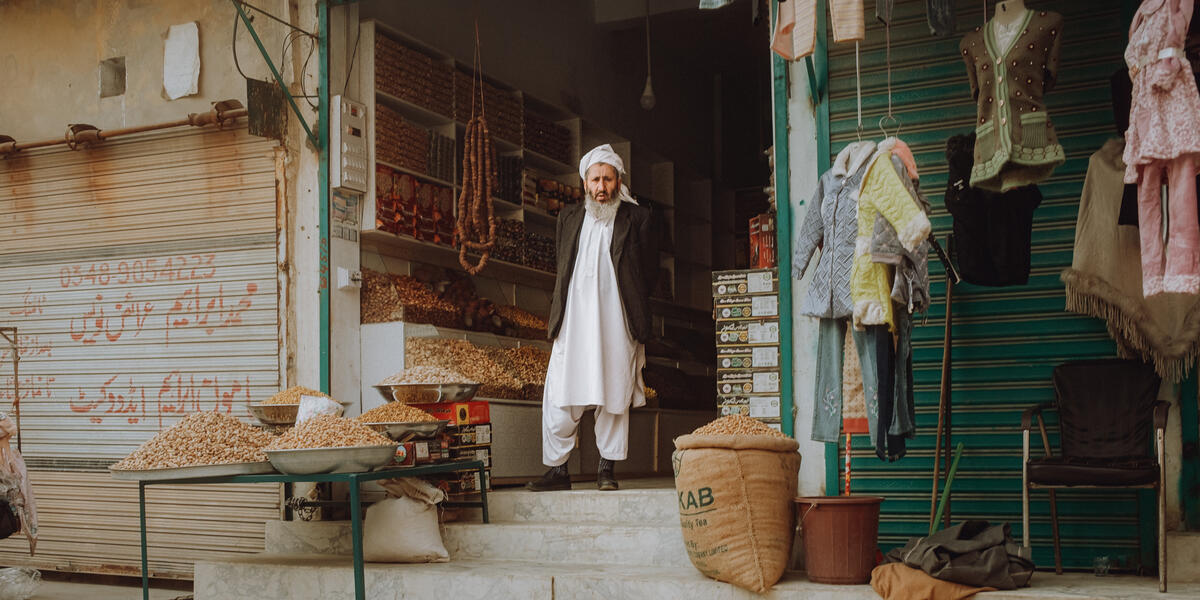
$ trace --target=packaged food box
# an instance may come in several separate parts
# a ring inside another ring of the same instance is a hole
[[[718,401],[718,409],[721,416],[736,415],[746,416],[768,422],[777,421],[781,418],[781,405],[779,396],[738,396],[734,397],[721,397]]]
[[[749,319],[778,318],[779,314],[778,296],[774,295],[747,296],[714,297],[714,319],[721,321],[726,320]]]
[[[777,345],[759,346],[738,345],[717,348],[717,370],[773,369],[779,368],[780,353]]]
[[[450,425],[476,425],[490,422],[489,402],[485,401],[469,401],[457,403],[419,403],[410,405],[429,413],[439,420],[448,420]]]
[[[736,270],[714,271],[712,275],[713,297],[745,295],[777,294],[778,290],[778,278],[776,269],[752,269],[748,270]]]
[[[736,396],[748,394],[779,393],[780,375],[778,371],[760,371],[756,372],[734,371],[717,373],[717,391],[720,396]]]
[[[452,448],[448,450],[450,459],[455,460],[481,460],[486,468],[491,468],[491,450],[490,446],[484,446],[482,447],[466,447]]]
[[[766,320],[754,320],[724,321],[716,323],[716,340],[718,346],[743,345],[766,345],[779,343],[779,324],[777,319],[768,319]]]
[[[445,433],[450,439],[450,443],[451,447],[458,446],[486,445],[491,443],[491,428],[490,424],[479,424],[475,425],[466,425],[458,426],[450,425],[446,428]]]

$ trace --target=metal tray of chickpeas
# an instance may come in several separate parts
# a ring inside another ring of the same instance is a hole
[[[140,470],[110,469],[110,473],[113,479],[139,481],[156,481],[226,476],[246,474],[257,474],[274,473],[275,469],[269,461],[258,462],[187,466],[181,467]]]
[[[265,450],[271,464],[282,473],[291,474],[346,473],[373,471],[386,466],[394,460],[398,444],[388,445],[316,448]]]

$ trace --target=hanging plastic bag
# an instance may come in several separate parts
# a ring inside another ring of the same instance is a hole
[[[16,568],[6,568],[0,569],[0,600],[27,600],[31,598],[41,583],[41,577],[40,572],[31,568],[20,567]]]
[[[343,412],[343,405],[331,398],[322,396],[318,396],[302,395],[297,413],[296,426],[312,417],[318,415],[327,414],[337,416],[341,416]]]

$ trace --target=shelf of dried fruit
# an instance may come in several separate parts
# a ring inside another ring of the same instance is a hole
[[[373,91],[362,98],[368,109],[367,141],[373,167],[368,174],[368,189],[363,201],[362,239],[372,250],[401,258],[449,267],[457,265],[457,252],[453,247],[453,224],[430,216],[417,214],[413,220],[430,220],[428,230],[408,225],[407,217],[392,216],[398,211],[380,204],[376,192],[384,186],[376,169],[412,176],[420,184],[453,190],[454,198],[460,192],[458,147],[447,166],[443,155],[429,149],[427,141],[406,136],[405,132],[425,130],[435,139],[448,139],[461,146],[470,110],[471,86],[470,67],[402,32],[373,20],[360,23],[359,62],[361,89]],[[487,108],[498,159],[538,168],[538,177],[579,189],[573,165],[579,155],[580,118],[490,79],[484,79]],[[486,276],[545,287],[553,287],[553,261],[540,258],[543,245],[552,247],[557,207],[540,207],[526,201],[522,193],[521,168],[517,169],[516,180],[493,196],[497,217],[520,223],[523,238],[520,244],[541,244],[522,249],[522,257],[492,257],[485,271]],[[379,216],[386,207],[389,217]]]

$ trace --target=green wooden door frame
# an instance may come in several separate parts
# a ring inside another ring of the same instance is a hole
[[[793,407],[792,286],[791,265],[791,233],[788,103],[789,71],[790,63],[771,51],[773,103],[773,137],[777,223],[777,234],[778,294],[780,338],[781,402],[780,409],[782,432],[795,438]],[[773,12],[774,19],[779,19],[779,6],[777,0]]]

